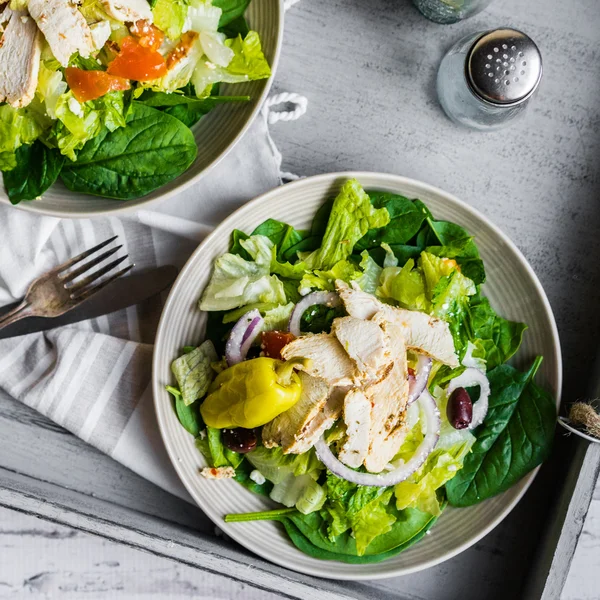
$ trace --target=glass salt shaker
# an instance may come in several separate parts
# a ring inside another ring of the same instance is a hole
[[[512,29],[498,29],[493,31],[479,32],[462,38],[450,49],[441,62],[437,79],[437,90],[440,103],[449,118],[458,123],[479,130],[492,130],[500,128],[522,115],[539,85],[542,75],[542,57],[536,44],[525,33]]]
[[[413,0],[413,3],[422,14],[427,18],[437,23],[444,24],[448,24],[455,23],[478,13],[486,8],[493,0]]]

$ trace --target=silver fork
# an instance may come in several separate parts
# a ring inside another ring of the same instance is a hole
[[[57,317],[79,305],[112,282],[132,269],[134,265],[130,265],[112,274],[102,281],[96,283],[126,259],[127,255],[118,258],[103,266],[90,274],[89,271],[117,252],[123,245],[117,246],[78,266],[85,259],[113,242],[118,236],[114,236],[60,265],[36,279],[32,282],[22,302],[12,310],[0,317],[0,329],[16,321],[26,317]],[[83,275],[87,275],[77,282],[73,281]]]

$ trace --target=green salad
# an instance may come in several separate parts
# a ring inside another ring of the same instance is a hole
[[[220,85],[268,78],[272,71],[263,53],[259,33],[249,30],[244,14],[251,0],[9,0],[0,3],[0,169],[7,194],[12,203],[37,199],[59,179],[72,191],[123,200],[146,196],[185,172],[194,163],[198,150],[191,128],[207,113],[222,103],[245,103],[252,99],[247,96],[227,96],[219,94]]]
[[[270,497],[282,507],[264,512],[225,515],[225,522],[277,520],[297,548],[313,557],[359,564],[381,561],[400,552],[424,536],[447,506],[468,507],[506,491],[548,456],[557,416],[554,398],[533,381],[543,357],[537,357],[525,373],[506,363],[520,347],[527,326],[499,316],[482,293],[486,272],[473,237],[458,224],[436,219],[422,201],[387,192],[365,191],[357,180],[350,180],[317,211],[309,231],[270,219],[251,232],[232,231],[230,251],[218,258],[198,306],[209,313],[205,341],[185,348],[171,366],[176,385],[169,386],[177,416],[208,463],[200,475],[215,480],[232,478],[255,493]]]

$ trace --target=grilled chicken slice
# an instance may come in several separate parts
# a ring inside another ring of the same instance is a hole
[[[369,320],[380,310],[382,304],[375,296],[357,289],[352,288],[345,282],[341,280],[336,280],[336,289],[340,296],[349,315],[358,319]]]
[[[262,432],[263,444],[268,448],[276,446],[282,446],[284,453],[294,452],[294,448],[302,443],[313,421],[323,410],[329,396],[329,387],[325,381],[300,371],[298,375],[301,381],[302,389],[300,398],[296,404],[264,426]]]
[[[293,446],[288,449],[286,453],[293,453],[298,454],[303,453],[309,450],[327,430],[331,428],[340,417],[342,412],[344,402],[344,398],[349,388],[343,387],[335,387],[331,389],[331,393],[321,412],[307,425],[306,429]]]
[[[329,334],[322,333],[320,334],[308,335],[300,337],[286,345],[281,353],[284,360],[290,360],[294,358],[301,358],[312,359],[310,365],[304,370],[314,377],[322,378],[331,386],[349,386],[359,376],[354,364],[336,337]]]
[[[368,471],[375,473],[381,472],[398,451],[404,437],[401,432],[403,428],[403,418],[406,408],[409,392],[408,369],[405,344],[402,332],[397,326],[386,321],[382,326],[389,337],[392,350],[393,363],[386,373],[379,381],[366,387],[364,391],[366,398],[371,402],[371,424],[369,438],[369,450],[364,463]]]
[[[41,47],[41,35],[34,21],[28,16],[26,11],[13,11],[7,7],[0,15],[0,20],[4,26],[4,33],[1,38],[0,47],[0,102],[6,102],[12,106],[18,108],[28,105],[33,98],[37,86],[40,63]]]
[[[384,304],[368,293],[353,289],[343,282],[337,281],[336,286],[347,311],[351,316],[362,319],[372,319],[381,324],[385,321],[393,322],[400,330],[408,348],[425,354],[439,361],[452,367],[457,367],[459,362],[454,350],[454,342],[447,323],[442,320],[417,311],[411,311]],[[377,315],[377,319],[373,318]]]
[[[145,20],[151,23],[153,17],[150,5],[146,0],[100,0],[107,14],[113,18],[123,23],[128,22],[134,22],[140,20]]]
[[[71,56],[77,52],[84,57],[88,57],[95,48],[91,31],[85,19],[72,0],[29,0],[28,9],[31,15],[44,35],[55,57],[63,67],[67,67]]]
[[[371,402],[367,399],[362,390],[354,389],[347,393],[344,400],[343,416],[346,427],[347,438],[338,456],[339,460],[348,466],[354,468],[360,467],[363,463],[367,455],[369,449],[371,420]]]
[[[386,337],[381,328],[377,323],[356,318],[351,316],[334,319],[332,326],[332,332],[337,338],[346,352],[354,362],[362,379],[377,379],[379,374],[390,362],[390,351]]]

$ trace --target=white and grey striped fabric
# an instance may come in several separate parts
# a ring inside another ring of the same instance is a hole
[[[155,420],[150,386],[152,344],[165,294],[136,306],[92,320],[44,332],[0,341],[0,390],[33,408],[151,481],[184,498],[187,494],[172,469],[162,445]],[[11,303],[23,296],[30,282],[46,270],[116,234],[132,262],[141,268],[172,264],[181,266],[203,237],[228,214],[243,203],[280,183],[279,169],[281,158],[270,140],[265,119],[259,118],[233,152],[202,180],[176,197],[122,219],[71,220],[42,217],[6,206],[0,206],[0,306]]]

